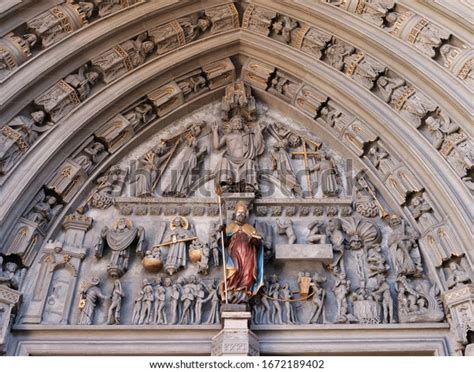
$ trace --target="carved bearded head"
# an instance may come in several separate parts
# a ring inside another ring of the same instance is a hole
[[[229,123],[229,126],[232,131],[242,131],[244,128],[244,120],[242,116],[241,115],[237,115],[233,117],[232,118]]]

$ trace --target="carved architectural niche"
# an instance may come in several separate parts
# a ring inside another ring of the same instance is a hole
[[[147,34],[145,33],[134,39],[128,40],[120,44],[96,57],[91,60],[91,67],[96,70],[101,74],[102,78],[106,84],[121,77],[128,72],[134,69],[145,62],[146,58],[153,52],[155,45],[153,41],[147,39]]]
[[[206,9],[204,12],[205,16],[210,20],[211,26],[210,33],[213,34],[233,29],[240,27],[239,14],[233,2],[223,5]]]
[[[13,33],[9,33],[0,39],[0,80],[31,57],[31,50],[36,43],[37,39],[36,35],[32,34],[25,34],[20,37]]]
[[[393,90],[390,100],[390,104],[411,124],[417,128],[422,124],[422,120],[429,114],[433,112],[437,109],[437,105],[434,103],[422,93],[416,90],[413,86],[405,85],[401,85]]]
[[[301,83],[299,80],[283,71],[278,69],[276,69],[274,74],[270,80],[270,84],[267,91],[282,99],[290,103],[294,102],[297,93],[300,89]]]
[[[383,65],[371,57],[368,56],[359,50],[358,52],[344,57],[344,73],[360,83],[369,90],[373,88],[377,79],[381,75],[385,72],[387,68]]]
[[[270,33],[273,20],[277,15],[275,11],[267,9],[257,6],[251,3],[246,9],[243,16],[242,28],[247,29],[254,32],[268,36]]]
[[[351,56],[356,51],[353,46],[341,40],[337,39],[333,39],[325,51],[325,59],[329,65],[333,67],[338,70],[343,70],[345,65],[345,61],[346,57]],[[355,64],[354,70],[356,66]]]
[[[68,3],[60,4],[37,16],[27,22],[27,26],[41,41],[43,48],[46,48],[58,42],[66,37],[70,34],[84,26],[92,15],[94,8],[94,4],[90,2],[82,2],[78,4]]]
[[[292,46],[293,46],[313,56],[318,59],[322,58],[323,52],[332,39],[332,36],[329,34],[316,28],[305,25],[296,31],[295,36],[292,40]]]
[[[0,175],[6,174],[20,159],[30,148],[33,143],[45,132],[52,128],[53,124],[46,121],[46,114],[42,111],[31,112],[30,117],[22,115],[17,116],[5,125],[0,128]]]
[[[432,58],[436,55],[436,48],[440,47],[444,40],[450,39],[450,33],[442,28],[435,25],[419,15],[411,11],[407,11],[403,13],[392,12],[387,15],[387,20],[393,25],[390,31],[393,35],[411,44],[422,53]]]
[[[10,240],[7,245],[9,249],[5,250],[7,255],[14,254],[19,256],[24,266],[30,267],[36,254],[36,250],[40,245],[51,222],[61,209],[63,204],[59,204],[57,198],[53,196],[46,195],[41,191],[34,199],[30,208],[18,221]]]
[[[250,85],[259,89],[266,90],[268,86],[269,82],[271,76],[275,70],[275,67],[265,63],[256,60],[248,59],[242,69],[241,74],[242,79]]]
[[[426,192],[416,192],[409,196],[407,199],[406,207],[414,219],[419,229],[422,233],[440,222],[439,213],[433,208],[432,203]]]
[[[345,1],[335,0],[327,0],[325,2],[337,4],[340,8],[352,13],[359,15],[364,19],[378,26],[382,26],[384,21],[384,17],[387,15],[388,11],[392,9],[395,5],[395,0],[349,0]]]
[[[153,28],[148,31],[148,34],[151,40],[155,43],[156,47],[156,54],[161,55],[173,50],[181,46],[185,45],[185,38],[184,31],[176,20],[171,22],[164,25]]]
[[[212,90],[228,84],[234,81],[236,76],[235,73],[235,68],[230,58],[225,59],[211,63],[202,67],[203,72],[207,79],[209,89]]]
[[[366,147],[364,156],[377,171],[384,177],[391,173],[398,165],[398,161],[394,159],[392,155],[388,153],[382,143],[378,140]]]
[[[442,266],[444,262],[448,261],[452,257],[461,257],[463,254],[461,247],[461,245],[449,226],[445,224],[441,224],[432,228],[424,234],[420,241],[422,245],[426,250],[426,256],[431,263],[433,267],[438,268]]]
[[[290,45],[296,42],[297,36],[299,30],[303,24],[287,15],[277,14],[271,27],[270,37],[286,44]]]
[[[94,136],[100,140],[106,147],[108,152],[112,154],[115,152],[132,138],[135,134],[135,129],[130,120],[129,120],[124,116],[119,114],[113,118],[106,123],[94,133]]]
[[[137,3],[144,0],[93,0],[98,9],[98,13],[100,17],[103,17],[109,15],[127,7]]]
[[[105,146],[100,142],[98,141],[92,136],[87,139],[82,145],[80,149],[71,157],[73,162],[79,165],[85,173],[86,175],[90,175],[97,166],[99,164],[109,155],[105,150]]]
[[[56,123],[72,111],[75,107],[79,106],[90,94],[91,88],[97,83],[98,73],[94,71],[90,71],[86,64],[76,72],[69,75],[55,84],[44,92],[34,100],[34,104],[42,109],[50,115],[52,121]]]
[[[64,235],[63,241],[49,241],[44,247],[35,272],[37,278],[30,294],[31,300],[22,313],[19,323],[28,324],[37,324],[41,323],[52,324],[69,324],[75,290],[82,261],[86,257],[87,249],[84,245],[85,235],[92,225],[92,218],[78,214],[67,215],[63,223]]]
[[[474,76],[473,69],[474,71],[474,58],[472,49],[467,48],[463,50],[452,60],[447,57],[445,64],[450,70],[454,74],[459,78],[467,82],[472,87]],[[444,45],[441,49],[443,50]]]
[[[59,199],[68,204],[88,178],[86,173],[80,165],[73,160],[67,159],[57,171],[54,177],[46,184],[46,189],[58,196]]]
[[[171,82],[153,91],[147,95],[148,99],[153,103],[157,110],[158,116],[163,116],[181,106],[184,102],[184,95],[181,89],[176,82]]]
[[[186,17],[180,18],[163,25],[150,29],[148,32],[149,37],[156,45],[156,54],[161,55],[191,42],[197,39],[206,33],[213,34],[233,29],[239,27],[239,16],[234,4],[228,4],[206,9],[204,12],[196,13]]]
[[[6,352],[6,348],[8,344],[9,336],[9,332],[14,318],[16,314],[17,308],[20,302],[21,297],[21,293],[13,289],[7,287],[3,285],[0,285],[0,355],[2,355]]]
[[[376,141],[378,137],[366,124],[362,122],[358,119],[357,119],[352,122],[346,127],[344,129],[342,133],[342,139],[358,156],[362,156],[364,154],[365,148],[368,143]]]
[[[313,118],[315,118],[319,110],[323,104],[327,102],[328,96],[322,93],[316,89],[308,85],[302,85],[295,97],[293,104],[302,111]]]
[[[386,186],[391,192],[393,196],[401,206],[406,202],[407,195],[414,192],[418,192],[422,191],[423,187],[419,181],[406,166],[401,166],[391,172],[386,181]]]

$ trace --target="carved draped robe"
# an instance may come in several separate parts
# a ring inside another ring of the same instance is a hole
[[[240,225],[236,223],[232,223],[226,228],[226,232],[228,252],[226,266],[227,269],[226,274],[227,288],[228,292],[234,294],[234,298],[232,302],[245,302],[251,297],[255,295],[263,284],[263,246],[261,237],[258,236],[255,228],[248,224]]]
[[[108,230],[106,237],[107,244],[112,251],[112,255],[111,260],[109,266],[111,268],[117,268],[122,271],[126,271],[128,267],[129,252],[129,248],[137,236],[138,232],[138,228],[133,226],[130,230],[128,227],[122,230],[119,229],[115,230]]]
[[[226,149],[221,160],[218,163],[216,171],[216,185],[221,186],[229,184],[244,184],[247,186],[252,186],[254,190],[258,190],[256,158],[264,152],[264,141],[261,132],[254,133],[250,132],[240,134],[243,156],[235,156],[232,152],[229,142],[237,141],[237,137],[233,137],[232,134],[226,134]]]
[[[187,258],[186,253],[187,255],[187,242],[179,241],[180,240],[186,239],[191,237],[191,233],[187,230],[183,228],[179,227],[170,236],[170,240],[174,242],[170,245],[165,264],[164,269],[171,275],[180,269],[186,267]]]

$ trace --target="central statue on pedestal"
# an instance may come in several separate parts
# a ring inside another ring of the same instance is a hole
[[[247,215],[247,207],[244,202],[238,201],[235,207],[235,211],[234,222],[225,227],[225,245],[227,248],[226,273],[227,298],[230,303],[246,303],[252,296],[256,295],[263,283],[263,255],[264,251],[262,241],[262,237],[258,235],[256,229],[251,225],[246,223]],[[225,293],[220,297],[225,299]],[[224,291],[225,287],[220,289]]]

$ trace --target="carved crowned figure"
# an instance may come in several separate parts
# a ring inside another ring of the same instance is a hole
[[[246,221],[248,211],[245,203],[241,201],[236,202],[234,222],[228,225],[225,229],[225,234],[226,246],[228,251],[226,267],[227,267],[226,273],[227,295],[229,302],[236,303],[243,303],[248,301],[251,297],[255,295],[263,284],[263,250],[262,237],[258,235],[256,229]],[[220,297],[224,298],[225,294]]]
[[[123,217],[121,217],[116,220],[111,229],[106,226],[103,228],[95,246],[95,256],[99,259],[103,257],[105,246],[108,246],[112,251],[112,255],[107,270],[110,276],[115,277],[120,277],[128,270],[129,253],[129,249],[136,241],[136,253],[143,257],[143,248],[145,236],[145,229],[141,226],[136,227],[130,219]]]

